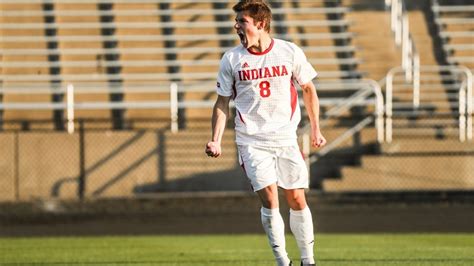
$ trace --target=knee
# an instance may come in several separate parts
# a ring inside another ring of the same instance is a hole
[[[262,206],[268,209],[270,209],[279,208],[279,204],[278,199],[277,197],[272,197],[268,196],[270,197],[262,197],[261,200]]]
[[[276,184],[273,184],[263,189],[258,191],[257,193],[261,201],[263,207],[270,209],[278,208],[279,207],[278,196],[278,190]]]
[[[307,205],[304,194],[292,194],[287,196],[287,201],[290,208],[294,210],[300,210],[304,209]]]

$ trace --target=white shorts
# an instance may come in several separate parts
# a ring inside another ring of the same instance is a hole
[[[281,147],[265,147],[245,145],[238,145],[239,161],[246,173],[250,181],[254,191],[260,190],[270,185],[275,183],[280,187],[284,189],[289,189],[308,188],[309,184],[308,171],[302,154],[299,149],[298,145]]]

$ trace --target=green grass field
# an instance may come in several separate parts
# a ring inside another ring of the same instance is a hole
[[[185,236],[75,237],[11,238],[0,238],[0,265],[274,265],[272,255],[264,235],[207,235],[205,236]],[[316,237],[316,254],[319,266],[332,265],[460,265],[474,265],[474,234],[321,234]],[[299,265],[298,252],[293,236],[288,235],[287,240],[288,251],[292,259]]]

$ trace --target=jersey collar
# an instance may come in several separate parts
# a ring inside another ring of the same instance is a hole
[[[264,55],[271,51],[271,50],[273,47],[274,43],[274,39],[272,38],[271,37],[271,42],[268,48],[265,50],[261,52],[256,52],[252,51],[249,49],[246,50],[251,54],[261,56],[259,55]]]

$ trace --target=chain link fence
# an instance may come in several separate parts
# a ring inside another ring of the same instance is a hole
[[[76,199],[110,197],[130,197],[141,193],[171,191],[190,191],[243,190],[249,186],[238,163],[233,134],[229,132],[223,143],[224,155],[217,160],[207,157],[204,152],[205,145],[209,138],[209,129],[196,127],[175,133],[163,128],[153,128],[153,122],[150,128],[139,128],[123,130],[97,129],[85,128],[81,122],[81,126],[73,135],[62,131],[5,131],[0,134],[0,139],[2,160],[0,164],[0,201],[11,201],[58,198],[63,199]]]
[[[238,162],[233,130],[229,128],[224,135],[222,156],[218,159],[206,157],[204,147],[210,136],[209,120],[174,133],[165,128],[141,128],[121,130],[81,128],[73,134],[57,131],[5,131],[0,134],[0,201],[26,201],[38,199],[75,199],[114,197],[132,197],[149,193],[195,191],[250,191],[250,186]],[[392,143],[378,144],[375,128],[369,126],[349,138],[310,165],[311,189],[327,192],[375,191],[379,192],[390,191],[474,190],[474,144],[470,142],[460,142],[456,137],[422,136],[396,136]],[[322,130],[330,144],[347,129],[330,126]],[[319,150],[313,149],[311,153],[317,156]]]
[[[474,190],[474,143],[460,142],[456,137],[440,139],[433,138],[429,136],[420,136],[402,137],[395,139],[390,143],[386,143],[379,145],[372,141],[367,141],[371,134],[362,130],[361,134],[353,137],[311,165],[312,179],[313,186],[328,192],[375,192],[428,191]]]

